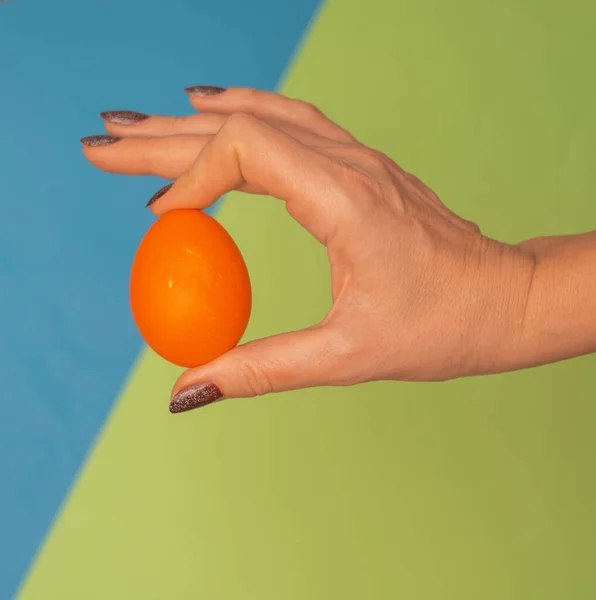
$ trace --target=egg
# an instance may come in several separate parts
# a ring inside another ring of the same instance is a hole
[[[145,234],[134,257],[130,278],[130,306],[136,326],[149,347],[166,360],[182,367],[197,367],[212,361],[237,345],[245,332],[251,312],[252,296],[249,274],[241,252],[229,234],[214,218],[199,210],[184,209],[171,211],[158,218]]]

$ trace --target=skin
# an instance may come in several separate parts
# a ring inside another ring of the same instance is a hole
[[[210,364],[185,372],[174,386],[173,394],[197,384],[215,384],[225,397],[246,397],[313,386],[348,385],[375,380],[443,381],[468,376],[498,373],[540,365],[596,351],[596,232],[573,236],[541,238],[510,246],[482,235],[478,227],[448,210],[433,191],[381,153],[362,144],[311,105],[273,93],[237,88],[212,95],[190,94],[191,103],[200,113],[185,117],[152,116],[128,126],[106,122],[107,133],[123,139],[110,145],[83,148],[88,160],[103,171],[136,175],[155,175],[175,181],[173,187],[149,207],[156,216],[177,208],[206,208],[231,189],[269,195],[285,201],[289,214],[327,248],[332,278],[333,307],[323,321],[303,331],[287,333],[241,345]]]

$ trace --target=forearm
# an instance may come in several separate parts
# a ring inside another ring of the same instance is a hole
[[[589,353],[596,352],[596,231],[589,234],[535,239],[523,243],[519,247],[535,256],[536,266],[528,297],[521,334],[518,345],[520,368],[549,363]]]

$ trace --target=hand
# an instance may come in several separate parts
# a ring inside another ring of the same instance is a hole
[[[447,210],[433,191],[381,153],[364,146],[311,105],[270,93],[241,88],[222,91],[200,88],[189,99],[202,113],[182,118],[155,116],[143,118],[126,113],[103,113],[110,138],[85,138],[85,155],[94,165],[108,172],[142,175],[150,174],[174,180],[173,186],[149,206],[156,216],[177,208],[206,208],[231,189],[270,195],[286,202],[288,213],[327,248],[331,271],[333,307],[324,320],[307,329],[243,344],[208,365],[185,372],[174,387],[173,408],[188,409],[222,397],[245,397],[312,386],[347,385],[382,379],[436,381],[521,368],[531,363],[524,351],[526,315],[537,259],[530,250],[497,242],[482,235],[478,227]]]

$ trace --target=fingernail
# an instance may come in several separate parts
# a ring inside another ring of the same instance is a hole
[[[171,413],[178,413],[187,411],[207,405],[223,398],[223,395],[219,388],[213,383],[199,384],[191,386],[180,391],[174,396],[170,403],[169,409]]]
[[[204,96],[210,96],[219,94],[227,90],[225,88],[214,86],[192,86],[184,89],[185,93],[189,95]]]
[[[122,138],[106,135],[96,135],[92,136],[81,138],[80,142],[85,146],[91,147],[100,146],[104,146],[112,144],[120,140]]]
[[[104,120],[113,123],[123,125],[131,125],[147,119],[148,115],[132,111],[106,111],[100,113],[100,117]]]
[[[149,207],[166,193],[168,192],[173,185],[173,183],[171,183],[167,185],[158,190],[150,199],[147,203],[145,207]]]

